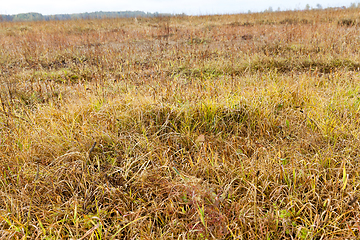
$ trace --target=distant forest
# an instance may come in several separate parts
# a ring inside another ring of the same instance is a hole
[[[104,12],[100,11],[98,12],[87,13],[69,14],[43,15],[39,13],[33,13],[35,12],[10,15],[0,15],[0,21],[38,21],[59,20],[82,19],[86,19],[117,18],[122,17],[126,18],[137,17],[156,17],[162,15],[171,15],[169,14],[152,13],[140,11],[131,11],[109,12]]]

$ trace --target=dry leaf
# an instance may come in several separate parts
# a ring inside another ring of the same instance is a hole
[[[199,135],[196,140],[196,142],[200,142],[201,143],[205,142],[205,135],[201,134],[203,135]]]

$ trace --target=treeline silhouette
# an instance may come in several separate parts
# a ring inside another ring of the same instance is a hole
[[[154,17],[166,15],[171,15],[169,14],[161,14],[157,12],[153,13],[146,12],[140,11],[130,11],[110,12],[106,12],[99,11],[90,13],[86,12],[84,13],[70,14],[45,15],[38,13],[32,12],[28,13],[24,13],[12,15],[0,15],[0,21],[38,21],[61,20],[82,19],[117,18],[122,17],[126,18],[137,17]]]

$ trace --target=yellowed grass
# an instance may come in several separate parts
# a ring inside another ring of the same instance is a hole
[[[358,211],[360,98],[358,9],[233,15],[144,19],[121,19],[17,23],[1,23],[0,32],[0,174],[0,237],[10,239],[309,239],[358,238],[360,227]]]

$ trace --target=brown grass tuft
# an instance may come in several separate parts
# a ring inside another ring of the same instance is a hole
[[[0,237],[10,239],[303,239],[355,239],[359,234],[359,124],[360,95],[359,82],[358,22],[356,9],[211,16],[140,19],[115,19],[11,23],[1,22],[0,33],[0,195]]]

